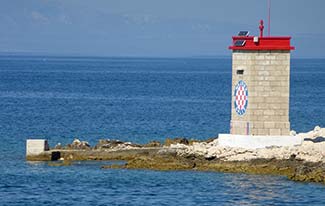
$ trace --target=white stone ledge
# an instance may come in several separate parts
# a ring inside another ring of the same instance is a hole
[[[220,146],[229,147],[236,147],[249,149],[253,149],[264,148],[274,146],[290,146],[301,145],[303,141],[304,137],[292,136],[262,136],[242,135],[220,134],[219,133],[218,142]]]

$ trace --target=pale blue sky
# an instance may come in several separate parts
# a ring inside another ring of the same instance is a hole
[[[71,55],[120,56],[167,56],[171,57],[182,56],[226,56],[231,54],[227,48],[231,42],[231,36],[242,30],[248,30],[253,34],[258,34],[258,23],[260,19],[267,20],[267,0],[140,0],[4,0],[0,0],[0,52],[22,52],[42,54]],[[325,0],[272,0],[272,16],[271,35],[289,35],[293,37],[293,44],[297,48],[292,54],[296,57],[325,57],[325,13]]]

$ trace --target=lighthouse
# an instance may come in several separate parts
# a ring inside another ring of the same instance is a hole
[[[230,134],[219,134],[219,144],[226,146],[250,148],[261,148],[269,146],[289,146],[301,144],[302,140],[301,138],[290,136],[289,106],[290,88],[290,52],[295,49],[291,44],[291,36],[263,36],[264,25],[261,19],[259,27],[259,35],[252,36],[246,31],[239,32],[237,36],[232,36],[232,45],[228,47],[232,52],[232,83],[231,106]]]

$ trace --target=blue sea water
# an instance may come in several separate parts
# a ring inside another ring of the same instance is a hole
[[[93,146],[98,139],[108,138],[143,143],[153,140],[163,141],[166,137],[183,137],[201,139],[210,138],[229,131],[231,88],[231,58],[117,58],[0,56],[0,205],[325,205],[325,186],[311,183],[300,183],[289,181],[285,177],[256,175],[215,173],[188,171],[163,172],[142,170],[101,170],[100,166],[110,162],[76,162],[70,167],[52,167],[44,163],[31,163],[25,161],[25,139],[30,138],[47,138],[52,146],[59,142],[63,144],[70,143],[75,137],[89,141]],[[292,129],[300,132],[312,130],[316,125],[325,126],[325,59],[292,59],[291,80],[290,119]]]

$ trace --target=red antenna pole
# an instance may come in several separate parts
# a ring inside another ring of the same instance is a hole
[[[260,37],[263,37],[264,24],[263,20],[260,20],[260,26],[259,24],[260,33]]]
[[[268,0],[268,36],[270,36],[271,24],[271,0]]]

